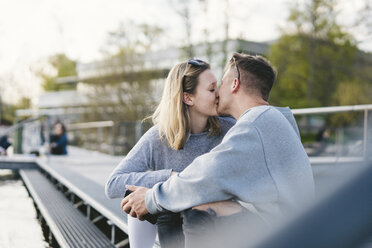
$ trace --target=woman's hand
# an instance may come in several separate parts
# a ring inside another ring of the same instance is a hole
[[[243,207],[238,203],[234,201],[230,200],[226,200],[224,201],[223,201],[208,203],[193,207],[192,209],[196,209],[198,210],[205,211],[209,208],[210,208],[216,212],[217,216],[226,216],[234,214],[242,211]]]

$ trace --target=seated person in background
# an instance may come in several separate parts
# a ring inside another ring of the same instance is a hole
[[[10,145],[11,147],[11,143],[8,140],[8,136],[4,135],[5,136],[1,136],[0,141],[0,155],[7,155],[7,150]]]
[[[53,133],[50,137],[50,149],[51,154],[56,155],[67,155],[67,145],[68,141],[66,133],[66,129],[64,125],[60,122],[58,122],[60,121],[56,122],[53,129]]]

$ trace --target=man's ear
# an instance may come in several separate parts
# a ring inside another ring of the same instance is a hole
[[[236,78],[235,78],[232,83],[231,85],[231,89],[232,93],[236,93],[239,89],[240,87],[240,83],[238,79]]]
[[[185,92],[183,94],[183,102],[187,105],[192,106],[193,104],[193,100],[190,94]]]

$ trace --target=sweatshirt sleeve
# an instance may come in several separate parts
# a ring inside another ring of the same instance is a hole
[[[153,214],[169,210],[174,212],[178,212],[191,207],[206,203],[234,198],[247,202],[269,202],[277,199],[277,192],[275,184],[269,173],[264,157],[264,152],[260,135],[257,129],[248,125],[235,125],[227,134],[220,145],[216,147],[210,152],[197,158],[183,171],[177,175],[173,176],[163,183],[158,183],[146,193],[146,206],[149,212]]]
[[[124,196],[126,191],[125,185],[134,185],[138,186],[151,187],[156,183],[165,181],[170,177],[172,170],[168,169],[155,170],[152,162],[154,150],[152,139],[157,136],[155,134],[151,135],[146,133],[138,142],[121,162],[117,166],[109,177],[105,187],[105,193],[108,198],[119,198]],[[154,129],[150,131],[154,134]]]

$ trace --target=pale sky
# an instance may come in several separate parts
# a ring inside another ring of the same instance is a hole
[[[100,59],[101,55],[100,49],[104,46],[107,33],[117,28],[120,22],[125,24],[131,21],[138,24],[147,23],[160,26],[166,30],[161,39],[163,47],[182,44],[185,37],[182,21],[175,11],[175,7],[170,4],[171,0],[53,0],[0,0],[0,93],[4,100],[14,102],[22,95],[35,98],[41,93],[40,82],[35,76],[35,69],[45,66],[46,57],[58,53],[65,53],[71,58],[80,62],[89,62]],[[240,37],[252,41],[263,41],[277,39],[280,33],[278,27],[285,26],[288,15],[288,4],[291,0],[275,0],[271,1],[253,0],[230,0],[228,11],[230,18],[230,33],[232,38]],[[206,27],[211,31],[210,40],[222,39],[224,32],[223,27],[225,4],[225,0],[209,0],[208,16],[203,15],[203,10],[197,7],[198,0],[193,0],[194,4],[191,13],[193,20],[193,34],[191,38],[195,41],[202,40],[202,30]],[[351,26],[364,0],[349,1],[345,0],[339,0],[340,20],[343,24]],[[372,39],[366,40],[361,29],[350,29],[358,40],[362,41],[359,46],[361,49],[372,52]],[[172,0],[174,2],[184,2],[180,0]]]

